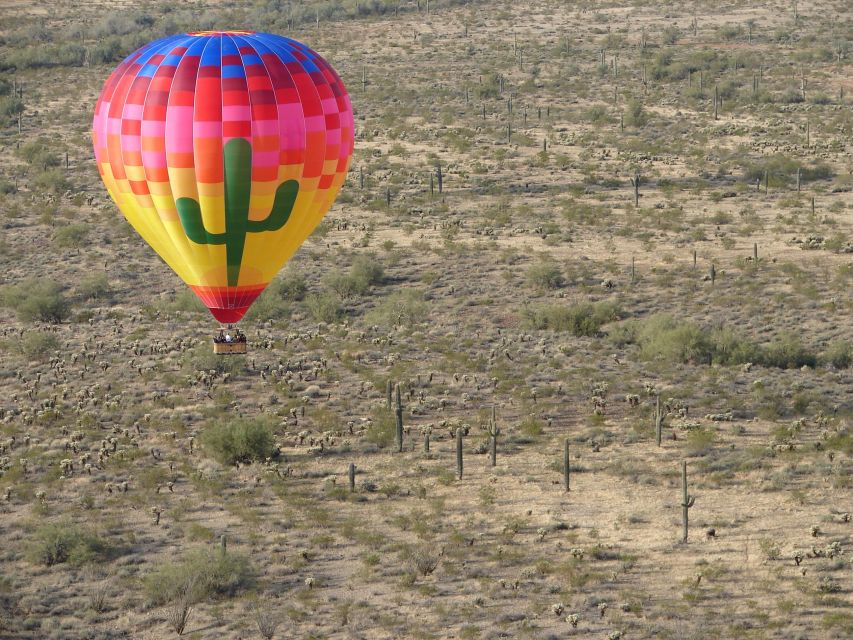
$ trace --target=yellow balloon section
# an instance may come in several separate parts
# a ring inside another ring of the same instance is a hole
[[[339,77],[323,58],[301,43],[277,35],[239,31],[217,32],[204,31],[168,37],[141,48],[124,60],[107,80],[96,106],[93,127],[94,148],[99,171],[111,196],[128,221],[222,322],[237,322],[329,210],[345,178],[353,148],[353,117],[349,97]]]

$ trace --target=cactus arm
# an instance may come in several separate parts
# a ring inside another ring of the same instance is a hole
[[[273,205],[270,213],[267,218],[261,221],[255,221],[249,220],[247,224],[247,228],[248,232],[276,231],[282,228],[287,222],[292,212],[297,196],[299,188],[299,183],[295,180],[289,180],[284,182],[277,188]]]
[[[176,200],[176,206],[183,229],[189,239],[193,242],[199,244],[212,244],[217,245],[226,243],[226,234],[222,233],[218,234],[212,234],[206,231],[204,226],[199,203],[191,198],[184,197]]]

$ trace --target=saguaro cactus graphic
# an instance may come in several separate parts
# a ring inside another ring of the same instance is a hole
[[[284,181],[277,189],[271,210],[266,219],[259,221],[249,220],[249,213],[252,167],[252,152],[250,143],[246,139],[234,138],[225,144],[223,155],[225,203],[225,233],[210,233],[205,229],[199,203],[194,199],[186,197],[177,199],[176,206],[184,231],[192,242],[199,244],[225,245],[228,286],[237,286],[247,233],[279,230],[287,223],[298,195],[299,183],[295,180]]]

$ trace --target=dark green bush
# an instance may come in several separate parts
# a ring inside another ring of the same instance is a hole
[[[65,226],[60,228],[54,233],[54,241],[59,247],[66,248],[78,248],[82,247],[89,233],[89,226],[83,223]]]
[[[42,525],[33,532],[26,550],[26,557],[30,562],[50,566],[67,562],[77,565],[108,559],[117,553],[119,549],[111,548],[107,541],[99,537],[89,530],[66,522]]]
[[[305,299],[305,304],[310,314],[315,321],[321,322],[332,323],[336,322],[342,318],[344,311],[339,298],[335,294],[326,292],[327,293],[309,294]]]
[[[541,260],[528,268],[526,276],[529,283],[536,288],[544,290],[561,288],[565,283],[565,279],[558,264],[549,260]]]
[[[371,443],[381,447],[386,447],[394,442],[396,435],[396,420],[393,412],[383,408],[378,408],[373,411],[371,418],[371,422],[367,429],[365,436],[366,440]]]
[[[71,310],[69,301],[63,296],[61,287],[56,283],[46,279],[31,279],[19,285],[10,285],[0,288],[0,305],[15,309],[19,317],[23,321],[30,322],[36,320],[52,323],[58,323],[69,317]]]
[[[749,363],[778,368],[798,368],[805,365],[814,367],[818,358],[792,334],[786,334],[766,345],[759,345],[727,328],[708,330],[690,321],[680,320],[665,314],[655,314],[643,320],[627,322],[612,329],[609,333],[610,340],[618,345],[637,344],[640,358],[646,360],[660,360],[673,363],[714,363],[729,365]]]
[[[262,461],[274,455],[275,451],[275,445],[272,431],[267,421],[262,419],[228,419],[206,427],[201,437],[201,444],[216,460],[223,464],[234,464],[240,462]]]
[[[417,290],[399,290],[384,298],[372,309],[366,315],[366,322],[372,325],[377,325],[388,328],[392,328],[401,325],[413,325],[424,321],[429,309],[422,292]]]
[[[55,149],[55,145],[48,138],[40,137],[38,139],[24,145],[17,151],[17,155],[26,161],[30,165],[44,169],[60,166],[61,161],[60,157]]]
[[[804,346],[798,337],[792,334],[785,334],[762,349],[759,361],[762,365],[783,368],[799,368],[803,366],[815,367],[818,358]]]
[[[84,277],[77,287],[77,292],[84,300],[108,300],[111,294],[111,289],[107,275],[104,273],[94,273]]]
[[[60,348],[60,342],[55,334],[38,331],[30,331],[24,335],[20,344],[22,351],[27,358],[32,359],[39,359],[55,352]]]
[[[255,581],[256,573],[247,556],[230,551],[223,553],[217,550],[196,549],[189,552],[179,562],[167,561],[146,577],[144,583],[148,600],[153,605],[160,605],[171,601],[186,592],[191,602],[198,602],[212,596],[233,596],[241,590],[251,588]]]
[[[598,334],[601,326],[609,322],[619,319],[622,313],[619,303],[608,301],[603,301],[596,303],[584,302],[573,305],[542,305],[525,309],[524,314],[525,324],[529,327],[535,329],[548,329],[556,331],[567,331],[576,336],[594,336]]]
[[[849,340],[838,340],[829,344],[826,350],[821,355],[821,361],[825,363],[830,364],[836,368],[841,369],[849,368],[853,363],[853,343]]]

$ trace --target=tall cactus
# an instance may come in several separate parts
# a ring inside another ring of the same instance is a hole
[[[565,491],[568,492],[570,491],[570,447],[569,439],[567,437],[564,442],[563,468],[564,474],[564,483]]]
[[[227,275],[228,286],[237,286],[247,234],[279,230],[286,224],[291,214],[298,194],[299,184],[296,180],[288,180],[278,186],[270,213],[263,221],[249,220],[249,211],[252,177],[252,151],[250,143],[246,139],[235,138],[226,143],[223,151],[225,206],[225,233],[211,233],[205,229],[199,202],[189,197],[178,198],[175,206],[187,237],[196,244],[225,245],[226,251]]]
[[[403,415],[400,386],[399,383],[395,385],[396,399],[395,417],[396,419],[396,439],[399,453],[403,451]]]
[[[656,395],[656,400],[654,412],[655,427],[656,433],[656,445],[661,447],[663,423],[667,413],[661,406],[660,394]]]
[[[456,431],[456,448],[457,470],[457,476],[460,481],[463,476],[463,431],[462,427],[458,427]]]
[[[686,461],[682,461],[682,504],[681,502],[683,521],[683,533],[682,542],[686,544],[688,537],[688,515],[689,509],[695,504],[695,497],[688,494],[687,477],[687,465]]]
[[[497,427],[496,420],[496,411],[494,407],[492,407],[491,417],[488,426],[488,432],[490,436],[490,444],[491,466],[496,467],[496,460],[497,438],[500,433],[500,429]]]

